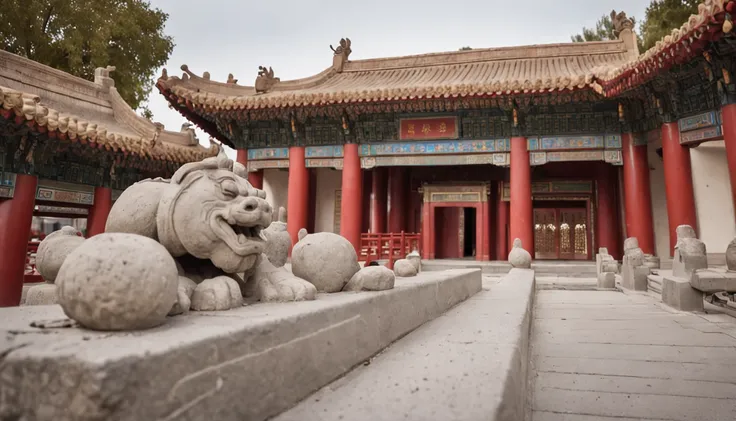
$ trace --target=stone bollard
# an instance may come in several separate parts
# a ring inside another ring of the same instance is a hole
[[[698,269],[707,269],[707,264],[706,245],[697,238],[694,229],[688,225],[681,225],[676,228],[677,240],[674,250],[673,264],[672,268],[673,276],[683,278],[689,280],[693,272]]]
[[[513,247],[508,256],[508,260],[512,267],[517,268],[523,268],[527,269],[531,268],[531,263],[532,259],[530,253],[523,248],[520,238],[516,238],[513,243]]]
[[[644,265],[644,252],[639,248],[638,239],[634,237],[630,237],[625,240],[624,245],[624,255],[622,267],[622,287],[630,290],[643,291],[647,291],[647,277],[650,273],[650,268]]]

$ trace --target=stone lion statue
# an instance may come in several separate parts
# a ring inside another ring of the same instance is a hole
[[[264,191],[256,189],[245,179],[246,171],[244,166],[229,159],[221,152],[217,157],[183,165],[173,176],[171,180],[157,179],[139,182],[124,191],[111,209],[106,226],[106,233],[128,233],[141,235],[159,241],[176,261],[180,277],[180,284],[192,282],[197,285],[191,294],[213,298],[215,302],[232,301],[229,305],[219,306],[216,310],[224,310],[243,304],[236,299],[232,300],[224,296],[237,286],[246,297],[252,297],[265,301],[289,301],[314,299],[316,291],[314,285],[293,275],[283,267],[286,256],[271,256],[271,260],[280,261],[282,266],[275,267],[264,252],[266,245],[264,231],[271,225],[273,212]],[[195,299],[193,310],[210,309],[211,304]],[[279,254],[288,253],[288,246],[279,249]],[[188,306],[179,301],[182,312],[188,310]]]

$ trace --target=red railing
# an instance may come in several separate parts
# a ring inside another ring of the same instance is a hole
[[[376,234],[368,233],[361,234],[361,251],[359,259],[367,265],[374,261],[381,260],[388,260],[387,268],[393,269],[393,264],[396,260],[404,258],[414,250],[421,251],[421,235],[417,233],[402,233],[380,233]]]
[[[36,255],[40,242],[29,242],[27,247],[27,251],[26,264],[24,275],[24,283],[43,282],[43,279],[39,272],[36,270],[36,266],[35,261]]]

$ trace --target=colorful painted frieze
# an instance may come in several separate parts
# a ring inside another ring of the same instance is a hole
[[[305,160],[306,168],[328,168],[343,169],[343,158],[311,158]]]
[[[546,194],[569,194],[573,193],[578,194],[592,194],[593,190],[593,185],[592,181],[538,181],[531,183],[531,190],[534,197],[540,196],[540,197]],[[506,201],[510,200],[510,188],[509,183],[504,182],[501,187],[502,199]]]
[[[593,150],[591,151],[575,151],[553,152],[546,152],[546,156],[547,162],[556,162],[579,161],[604,161],[604,150]]]
[[[546,163],[547,162],[546,157],[546,152],[530,152],[530,165],[536,166],[537,165],[542,165]]]
[[[289,148],[260,148],[258,149],[248,149],[248,160],[262,160],[285,159],[289,158]]]
[[[621,149],[622,147],[622,140],[621,135],[615,134],[617,135],[606,135],[605,138],[605,148],[608,149]]]
[[[714,111],[705,113],[683,118],[678,121],[680,132],[684,132],[714,126],[718,124],[718,114]]]
[[[447,154],[470,153],[504,152],[509,151],[509,139],[497,139],[495,140],[439,141],[427,142],[385,143],[364,144],[360,146],[360,156],[368,156],[402,155],[425,154]]]
[[[64,207],[60,206],[56,206],[38,205],[37,208],[37,212],[50,214],[51,213],[60,214],[77,215],[81,217],[88,215],[88,210],[83,208]]]
[[[606,150],[604,153],[604,158],[605,162],[610,163],[616,165],[622,165],[623,162],[622,157],[622,151],[620,150]]]
[[[85,205],[92,205],[93,203],[94,193],[77,191],[39,186],[36,192],[36,200]]]
[[[586,149],[595,149],[604,147],[604,140],[603,136],[559,136],[555,137],[541,137],[539,148],[542,150],[563,150]]]
[[[723,134],[722,129],[720,125],[717,126],[709,127],[680,133],[680,144],[687,145],[685,144],[704,142],[702,141],[717,139],[721,138]]]
[[[387,156],[365,157],[361,157],[361,164],[362,168],[373,168],[379,166],[422,166],[451,165],[466,165],[489,164],[494,164],[494,155],[508,155],[506,154],[477,154],[473,155],[450,155],[438,156],[424,155],[402,156]]]
[[[283,159],[281,160],[260,160],[248,161],[247,165],[248,171],[256,171],[261,169],[274,168],[289,168],[289,160]]]
[[[329,146],[309,146],[305,148],[305,154],[306,158],[336,158],[344,156],[344,149],[342,145],[331,145]]]
[[[0,198],[13,198],[14,194],[14,187],[6,186],[1,186],[0,184]]]

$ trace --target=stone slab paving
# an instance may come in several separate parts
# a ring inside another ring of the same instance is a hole
[[[531,397],[533,421],[624,420],[674,420],[679,421],[736,420],[736,319],[720,314],[707,315],[674,311],[646,294],[624,294],[619,292],[542,290],[537,292],[532,337]]]

